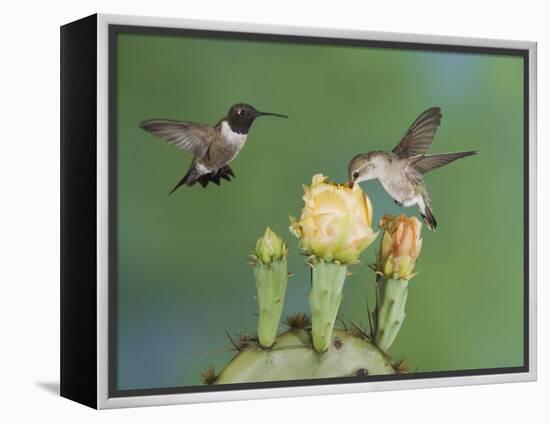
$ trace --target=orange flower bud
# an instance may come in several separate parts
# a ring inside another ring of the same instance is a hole
[[[421,225],[420,221],[415,217],[409,217],[403,215],[397,216],[385,215],[381,220],[379,225],[384,231],[377,266],[377,270],[384,275],[385,279],[409,279],[413,276],[414,264],[421,251],[422,241],[420,237]]]

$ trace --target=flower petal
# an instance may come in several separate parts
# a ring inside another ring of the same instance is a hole
[[[356,261],[360,253],[370,245],[377,235],[372,230],[372,206],[368,197],[357,183],[352,187],[327,182],[327,177],[322,174],[315,174],[312,179],[312,185],[304,187],[303,199],[304,203],[299,222],[291,218],[290,231],[301,239],[301,245],[304,250],[326,261],[336,260],[342,263]]]

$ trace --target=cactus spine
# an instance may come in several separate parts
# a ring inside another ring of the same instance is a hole
[[[341,302],[342,298],[342,292],[346,276],[347,267],[337,263],[328,263],[320,261],[312,265],[311,278],[312,278],[311,289],[309,296],[309,302],[312,315],[312,332],[313,344],[317,352],[322,353],[326,351],[329,345],[334,325]]]

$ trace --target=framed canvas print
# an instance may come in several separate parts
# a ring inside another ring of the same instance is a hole
[[[61,27],[61,269],[61,395],[95,408],[104,408],[536,380],[535,191],[535,43],[108,15],[98,14]]]

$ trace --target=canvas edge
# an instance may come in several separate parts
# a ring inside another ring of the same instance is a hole
[[[97,371],[96,300],[97,278],[95,273],[96,259],[96,141],[96,109],[97,79],[95,65],[97,58],[94,54],[97,47],[97,15],[91,15],[60,27],[60,198],[60,290],[59,343],[60,396],[93,408],[97,407]]]
[[[529,361],[530,365],[529,370],[530,380],[537,381],[537,282],[537,172],[538,168],[537,161],[537,42],[531,42],[529,48],[529,123],[529,197]]]
[[[109,330],[108,317],[109,243],[109,220],[108,157],[108,63],[108,31],[109,19],[107,15],[97,14],[97,21],[97,153],[97,285],[97,409],[110,408],[108,395],[109,365],[108,336]]]
[[[536,127],[536,67],[537,43],[532,41],[522,41],[382,32],[259,24],[234,22],[194,20],[123,15],[97,14],[98,54],[97,151],[97,272],[98,278],[97,301],[97,315],[98,381],[97,404],[100,409],[223,401],[276,398],[300,396],[397,390],[532,381],[537,380],[536,267]],[[243,32],[320,37],[359,39],[481,47],[529,50],[529,258],[529,372],[492,375],[485,375],[348,384],[306,386],[176,394],[109,398],[108,371],[108,209],[108,25],[127,25]]]

